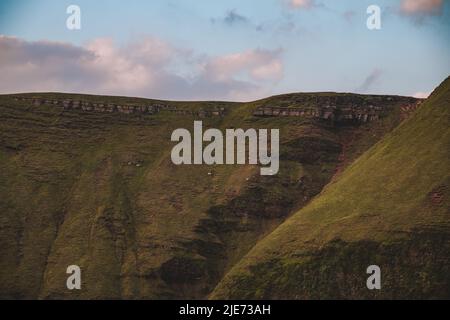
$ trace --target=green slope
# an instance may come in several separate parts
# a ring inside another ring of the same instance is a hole
[[[450,78],[448,78],[412,116],[348,167],[337,181],[329,185],[307,206],[295,214],[259,243],[226,275],[213,292],[210,298],[271,298],[306,299],[317,298],[450,298],[450,159]],[[366,287],[366,268],[370,265],[380,265],[382,277],[382,289],[370,291]]]
[[[204,127],[227,128],[279,128],[281,132],[281,172],[275,177],[260,177],[257,166],[175,166],[170,162],[171,134],[175,128],[192,128],[196,116],[175,114],[163,111],[154,115],[124,114],[65,110],[60,106],[47,103],[37,106],[25,101],[15,101],[11,95],[0,96],[0,298],[206,298],[223,277],[259,240],[272,231],[291,214],[309,202],[335,175],[336,168],[344,166],[400,123],[403,116],[400,107],[411,102],[411,98],[373,97],[328,93],[284,95],[246,104],[211,102],[163,102],[187,111],[221,106],[226,109],[226,117],[203,118]],[[332,99],[338,96],[351,104],[370,99],[393,106],[383,120],[358,126],[341,127],[306,118],[259,118],[252,115],[255,109],[264,104],[292,105],[300,97],[309,97],[308,109],[318,96]],[[78,99],[91,102],[144,104],[156,102],[145,99],[47,93],[20,95],[45,99]],[[67,265],[80,265],[82,272],[82,291],[68,291],[65,285]]]

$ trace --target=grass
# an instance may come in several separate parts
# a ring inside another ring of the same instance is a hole
[[[292,216],[261,241],[225,276],[212,293],[211,298],[320,298],[450,298],[450,274],[450,220],[448,187],[450,180],[450,165],[448,157],[450,153],[450,79],[447,79],[415,113],[355,161],[334,181],[325,187],[319,196]],[[370,292],[365,286],[365,268],[372,264],[379,264],[383,273],[383,287],[382,291]],[[441,189],[438,202],[430,196]]]
[[[257,118],[252,116],[254,108],[269,102],[265,100],[247,103],[203,102],[163,102],[183,109],[196,110],[217,106],[224,106],[227,111],[225,118],[204,118],[204,127],[229,128],[279,128],[281,132],[281,163],[279,176],[260,178],[257,166],[174,166],[170,160],[170,135],[175,128],[192,128],[194,117],[176,115],[164,112],[154,115],[132,115],[85,112],[78,110],[63,111],[61,107],[52,105],[33,106],[25,101],[16,102],[9,94],[0,97],[0,246],[0,298],[205,298],[228,271],[257,243],[318,194],[333,177],[335,168],[339,165],[340,146],[352,136],[346,156],[351,160],[366,150],[398,123],[400,118],[395,107],[385,120],[359,127],[335,128],[317,121],[298,118]],[[53,99],[77,99],[90,101],[138,104],[149,103],[147,99],[50,93],[23,95]],[[65,287],[66,267],[73,264],[80,265],[82,272],[82,290],[70,292]],[[284,103],[297,95],[282,96]],[[277,103],[278,97],[271,97],[271,103]],[[358,99],[362,96],[338,95]]]

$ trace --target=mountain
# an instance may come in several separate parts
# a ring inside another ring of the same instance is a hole
[[[215,102],[177,102],[132,98],[53,93],[1,95],[0,103],[0,298],[34,299],[161,299],[222,297],[245,298],[358,297],[368,296],[353,286],[351,295],[339,289],[342,280],[351,284],[352,272],[369,264],[382,263],[387,256],[398,262],[399,257],[409,265],[405,279],[422,279],[421,283],[403,295],[432,293],[442,297],[447,278],[440,270],[445,270],[448,221],[446,195],[448,160],[448,81],[425,103],[414,98],[330,93],[303,93],[283,95],[247,103]],[[171,133],[178,128],[193,129],[194,120],[202,120],[204,128],[280,128],[280,172],[274,176],[261,176],[257,165],[175,166],[171,160]],[[82,290],[67,290],[67,266],[80,265],[82,277]],[[324,276],[326,270],[336,268],[341,261],[344,265],[335,273]],[[329,289],[326,277],[341,280]],[[437,259],[441,259],[439,272],[434,273]],[[306,282],[303,278],[308,272],[312,275]],[[399,291],[405,283],[399,282]]]
[[[308,204],[293,215],[260,242],[228,272],[212,293],[211,298],[294,299],[411,299],[450,298],[450,197],[449,193],[450,175],[450,78],[447,78],[409,119],[405,121],[355,161],[334,181],[325,187],[323,191]],[[381,272],[381,290],[368,290],[366,286],[367,266],[378,265]]]

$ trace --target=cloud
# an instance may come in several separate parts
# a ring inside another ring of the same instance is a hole
[[[401,12],[406,15],[433,15],[440,14],[442,10],[443,4],[443,0],[402,0],[400,8]]]
[[[432,92],[417,92],[413,94],[413,97],[416,98],[421,99],[425,99],[429,97],[431,93]]]
[[[264,80],[275,81],[280,80],[283,75],[283,67],[280,59],[279,58],[281,50],[277,50],[273,51],[269,50],[255,49],[257,50],[250,50],[245,52],[227,55],[213,59],[206,64],[204,70],[206,74],[214,79],[219,81],[232,79],[235,75],[242,75],[256,81]]]
[[[316,6],[316,4],[314,0],[289,0],[290,7],[297,8],[309,9]]]
[[[424,24],[427,19],[433,16],[437,16],[442,14],[444,1],[442,0],[402,0],[398,12],[401,15],[410,18],[415,24],[419,26]]]
[[[0,81],[0,93],[51,91],[74,92],[98,94],[140,96],[152,98],[190,100],[204,99],[231,100],[249,100],[258,98],[268,93],[270,87],[283,77],[283,66],[281,58],[281,50],[254,49],[227,55],[211,57],[189,50],[177,48],[160,39],[152,37],[145,37],[119,47],[110,38],[98,38],[82,46],[76,46],[66,43],[46,41],[27,42],[18,38],[0,35],[0,74],[9,75]]]
[[[356,90],[356,92],[366,92],[369,90],[378,82],[382,75],[382,70],[378,68],[375,68],[375,69],[371,71],[371,73],[367,76],[363,82]]]
[[[224,19],[224,21],[227,25],[244,24],[249,22],[249,19],[246,17],[238,13],[237,13],[236,9],[235,9],[228,11]]]
[[[251,25],[251,23],[250,19],[243,15],[239,13],[238,13],[236,9],[232,9],[232,10],[227,11],[224,17],[218,18],[211,18],[210,20],[212,24],[221,23],[227,26],[246,25]]]

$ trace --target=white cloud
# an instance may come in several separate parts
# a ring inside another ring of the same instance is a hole
[[[145,37],[123,46],[117,46],[111,39],[105,38],[96,39],[83,46],[76,46],[65,43],[46,41],[29,42],[17,38],[0,35],[0,73],[7,76],[0,81],[0,93],[51,91],[74,92],[99,94],[141,96],[155,98],[196,100],[200,99],[249,100],[259,98],[265,94],[269,94],[268,88],[283,77],[283,66],[281,58],[281,50],[272,50],[256,49],[222,56],[210,57],[172,46],[166,42],[154,37]]]

